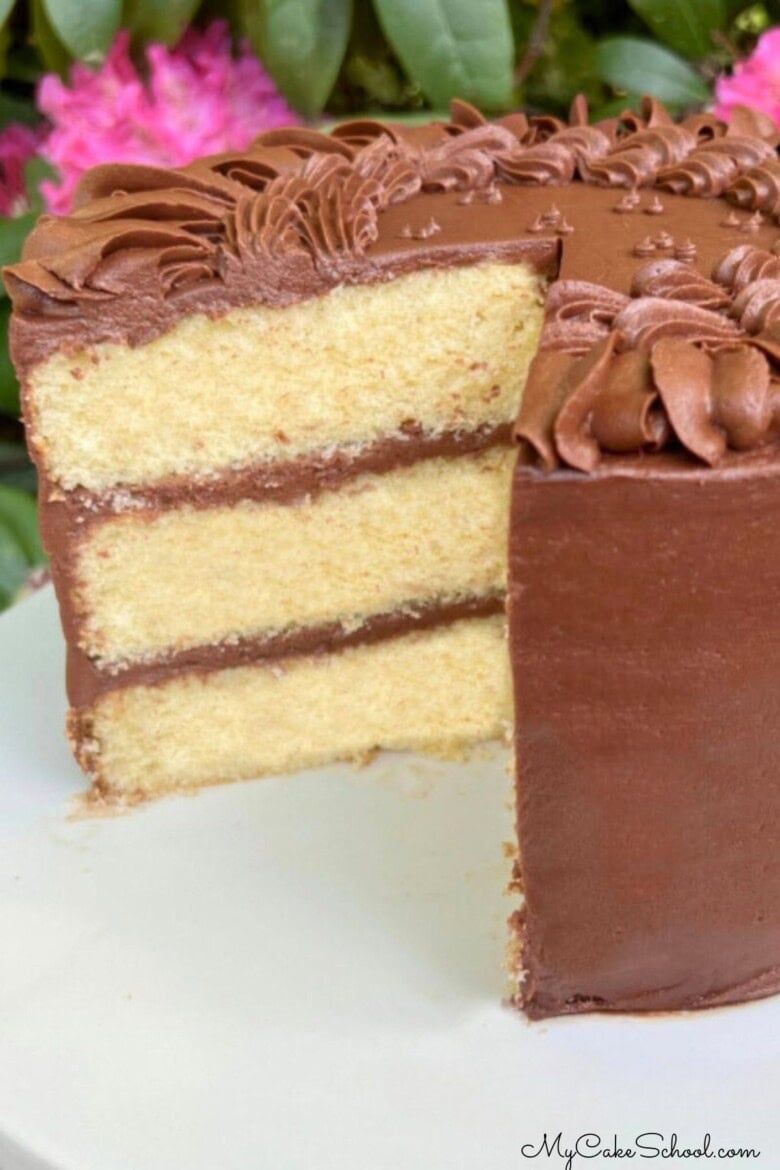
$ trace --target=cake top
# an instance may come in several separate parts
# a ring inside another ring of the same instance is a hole
[[[257,302],[283,306],[344,284],[377,281],[414,269],[490,259],[523,260],[558,280],[550,291],[540,354],[534,365],[517,429],[529,459],[542,467],[593,471],[604,455],[678,447],[711,466],[729,451],[762,446],[780,427],[780,255],[775,252],[780,194],[777,126],[752,110],[739,110],[729,125],[705,112],[676,123],[659,103],[646,98],[641,110],[590,125],[584,100],[576,99],[568,121],[516,113],[491,121],[461,101],[453,103],[450,122],[403,128],[367,120],[341,124],[329,135],[301,128],[266,132],[246,152],[211,156],[178,170],[120,164],[103,165],[84,176],[72,216],[43,216],[27,241],[22,260],[4,271],[14,308],[12,351],[22,376],[55,349],[114,340],[136,345],[166,331],[190,312],[218,313]]]
[[[526,446],[527,457],[549,471],[562,465],[592,473],[606,456],[680,448],[707,466],[720,465],[730,452],[758,450],[780,434],[780,246],[771,251],[745,242],[726,253],[709,279],[684,259],[664,258],[647,262],[636,271],[629,296],[587,281],[560,281],[551,288],[539,353],[533,363],[515,433]]]

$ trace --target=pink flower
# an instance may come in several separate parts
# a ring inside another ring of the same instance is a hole
[[[715,112],[718,117],[728,120],[735,105],[747,105],[767,114],[780,125],[780,27],[766,31],[760,38],[752,54],[742,62],[735,65],[732,75],[720,77],[717,81],[715,90],[717,102]]]
[[[25,165],[30,158],[36,154],[40,146],[41,134],[39,130],[29,128],[20,124],[10,124],[0,132],[0,217],[19,215],[27,209],[25,174]]]
[[[225,21],[215,21],[204,30],[190,29],[173,51],[157,43],[147,47],[148,79],[141,78],[129,55],[129,33],[119,33],[103,65],[96,71],[81,63],[72,68],[69,87],[52,73],[42,78],[37,95],[38,106],[54,125],[40,152],[57,168],[62,181],[40,184],[50,210],[61,214],[68,211],[76,185],[84,172],[98,163],[117,161],[177,167],[205,154],[246,147],[259,132],[299,121],[245,42],[234,57],[228,27]]]

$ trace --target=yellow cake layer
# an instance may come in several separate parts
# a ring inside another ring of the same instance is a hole
[[[542,314],[539,278],[524,266],[489,263],[469,267],[413,273],[382,285],[338,288],[316,299],[283,309],[258,306],[236,310],[214,321],[201,314],[182,319],[169,333],[135,349],[104,343],[87,352],[54,354],[31,372],[27,411],[31,440],[53,479],[65,489],[81,486],[98,492],[119,484],[150,483],[172,475],[203,475],[264,460],[280,460],[344,445],[362,445],[393,434],[411,420],[434,433],[514,420],[529,363],[536,349]]]
[[[154,687],[136,686],[107,693],[96,705],[81,731],[88,736],[80,752],[81,761],[103,790],[131,796],[292,771],[337,759],[358,758],[376,748],[429,751],[449,756],[471,743],[504,735],[510,720],[510,683],[503,617],[465,620],[427,632],[421,632],[316,658],[295,658],[201,675],[188,674]]]
[[[185,508],[150,516],[132,512],[109,518],[88,529],[77,556],[78,606],[85,613],[81,647],[103,666],[221,641],[340,620],[352,629],[365,617],[391,611],[410,603],[477,596],[505,589],[510,480],[515,457],[512,447],[497,447],[477,455],[433,459],[380,475],[368,474],[298,504],[244,502],[235,507]]]

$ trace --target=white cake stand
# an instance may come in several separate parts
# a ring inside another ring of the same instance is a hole
[[[63,653],[52,592],[47,588],[0,618],[0,1169],[5,1170],[508,1170],[564,1167],[565,1157],[530,1157],[544,1136],[563,1132],[562,1148],[587,1131],[627,1147],[649,1130],[695,1147],[709,1130],[714,1147],[757,1146],[761,1159],[733,1158],[713,1165],[780,1167],[780,999],[706,1014],[648,1019],[592,1017],[530,1025],[502,1005],[506,864],[500,845],[512,835],[502,755],[460,766],[385,756],[363,771],[345,767],[209,791],[190,799],[170,799],[122,816],[68,819],[82,780],[63,743]],[[575,1158],[573,1167],[617,1167],[617,1160]],[[638,1160],[632,1166],[681,1165],[679,1159]]]

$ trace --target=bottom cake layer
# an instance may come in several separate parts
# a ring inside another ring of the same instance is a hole
[[[207,672],[188,671],[159,684],[130,686],[107,693],[92,706],[71,714],[70,729],[80,763],[92,775],[98,793],[130,798],[306,768],[337,759],[358,759],[375,749],[416,750],[451,756],[471,744],[505,735],[511,716],[511,697],[504,617],[492,617],[466,620],[320,656],[290,658]]]

